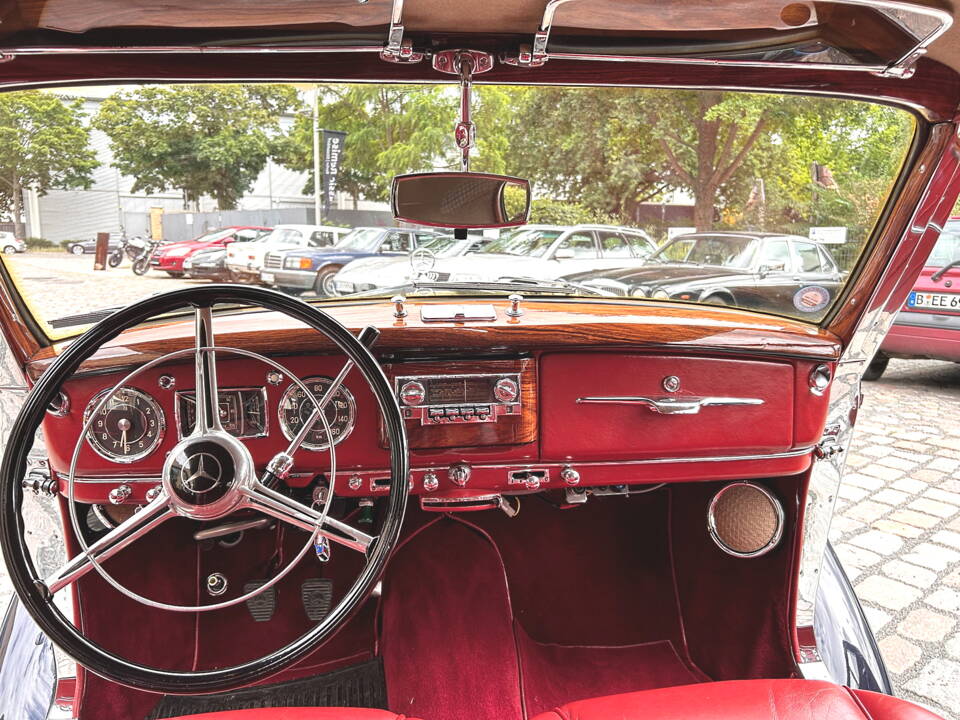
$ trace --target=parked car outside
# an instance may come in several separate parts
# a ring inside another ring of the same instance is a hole
[[[5,254],[13,254],[26,251],[26,245],[25,241],[21,239],[17,239],[14,233],[6,231],[0,231],[0,249]]]
[[[329,226],[290,224],[282,224],[275,227],[273,231],[253,242],[228,247],[226,257],[226,266],[230,274],[230,279],[236,282],[260,283],[260,272],[266,254],[270,251],[294,248],[314,247],[318,248],[336,246],[344,236],[352,232],[348,228]]]
[[[335,275],[334,282],[336,293],[340,295],[394,287],[404,284],[421,276],[430,281],[438,279],[433,268],[437,258],[457,257],[476,251],[491,240],[482,236],[471,235],[464,239],[457,239],[452,235],[442,235],[422,243],[408,256],[403,257],[383,256],[375,256],[352,261]]]
[[[184,259],[183,267],[185,276],[194,279],[207,279],[219,282],[229,281],[229,275],[226,265],[226,247],[221,246],[198,250]]]
[[[90,254],[95,253],[97,240],[95,238],[90,240],[70,241],[63,246],[66,251],[71,254],[76,255]],[[111,252],[120,246],[123,237],[123,233],[110,233],[108,244],[108,252]]]
[[[169,243],[158,251],[151,261],[151,266],[155,269],[164,271],[174,277],[181,277],[184,273],[183,263],[185,259],[198,250],[214,247],[222,247],[235,242],[244,243],[251,242],[271,232],[272,228],[259,226],[230,226],[207,232],[195,238],[186,241]]]
[[[960,215],[946,223],[935,246],[890,330],[864,376],[864,380],[877,380],[883,375],[891,357],[911,359],[929,359],[960,362]]]
[[[840,284],[841,274],[831,254],[821,243],[802,237],[771,233],[731,232],[681,234],[668,242],[641,267],[627,267],[613,271],[606,270],[568,275],[566,279],[624,296],[718,304],[757,309],[794,315],[798,312],[813,314],[823,311],[832,301]]]
[[[260,276],[261,282],[287,292],[297,293],[312,290],[319,296],[331,296],[337,294],[333,279],[345,265],[357,259],[378,256],[394,257],[407,255],[421,244],[441,234],[432,230],[417,230],[382,227],[358,227],[334,248],[301,248],[285,251],[274,251],[267,253]]]
[[[619,268],[629,264],[639,264],[655,252],[657,246],[644,231],[632,228],[600,225],[578,225],[570,227],[550,225],[526,225],[506,233],[470,256],[438,260],[433,270],[438,280],[457,282],[493,282],[505,278],[522,278],[550,281],[570,273]]]

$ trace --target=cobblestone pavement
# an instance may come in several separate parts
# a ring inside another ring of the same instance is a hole
[[[928,706],[950,720],[960,720],[960,422],[960,364],[923,361],[892,361],[885,376],[878,382],[864,383],[865,401],[848,459],[848,469],[830,536],[860,598],[890,670],[897,694]],[[133,276],[126,261],[119,269],[93,273],[93,255],[77,257],[52,253],[29,253],[7,258],[24,283],[35,306],[48,318],[129,302],[154,293],[195,283],[153,272],[143,277]],[[42,508],[33,509],[37,526],[51,529],[53,518]],[[4,569],[0,566],[0,603],[11,593]]]
[[[887,664],[897,694],[932,708],[949,720],[960,719],[960,471],[960,364],[928,361],[892,361],[880,382],[864,383],[865,399],[851,450],[830,537],[857,592]]]
[[[129,259],[125,259],[119,267],[93,272],[94,254],[75,256],[62,252],[29,252],[5,257],[35,312],[46,320],[112,306],[125,305],[153,294],[208,282],[174,278],[153,270],[143,276],[134,276]]]

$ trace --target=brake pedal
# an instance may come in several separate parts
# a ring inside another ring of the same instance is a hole
[[[330,611],[332,602],[332,581],[328,579],[315,579],[307,579],[303,584],[301,590],[301,597],[306,615],[311,621],[318,622],[324,619]]]
[[[246,604],[251,615],[256,622],[266,622],[272,619],[276,608],[276,593],[275,588],[271,587],[260,594],[246,600]],[[249,581],[243,588],[243,593],[247,594],[261,587],[267,583],[267,580]]]

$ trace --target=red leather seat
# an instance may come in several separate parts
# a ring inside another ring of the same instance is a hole
[[[806,680],[751,680],[699,684],[610,696],[574,702],[537,716],[534,720],[940,720],[939,716],[904,700],[876,693],[853,690],[826,682]]]
[[[415,719],[382,710],[359,708],[265,708],[228,711],[178,717],[170,720],[415,720]]]

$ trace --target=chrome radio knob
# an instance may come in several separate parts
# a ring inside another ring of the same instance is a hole
[[[401,387],[400,394],[400,399],[403,404],[409,406],[419,406],[426,400],[426,393],[424,385],[418,381],[408,381]]]
[[[494,387],[494,394],[497,400],[501,402],[513,402],[519,397],[519,387],[516,381],[510,378],[501,378],[496,383]]]
[[[460,487],[465,487],[469,480],[471,473],[471,467],[467,464],[462,463],[451,465],[448,470],[448,475],[451,482]]]
[[[427,472],[423,478],[423,486],[426,491],[431,492],[436,491],[439,486],[439,480],[436,474],[432,472]]]

